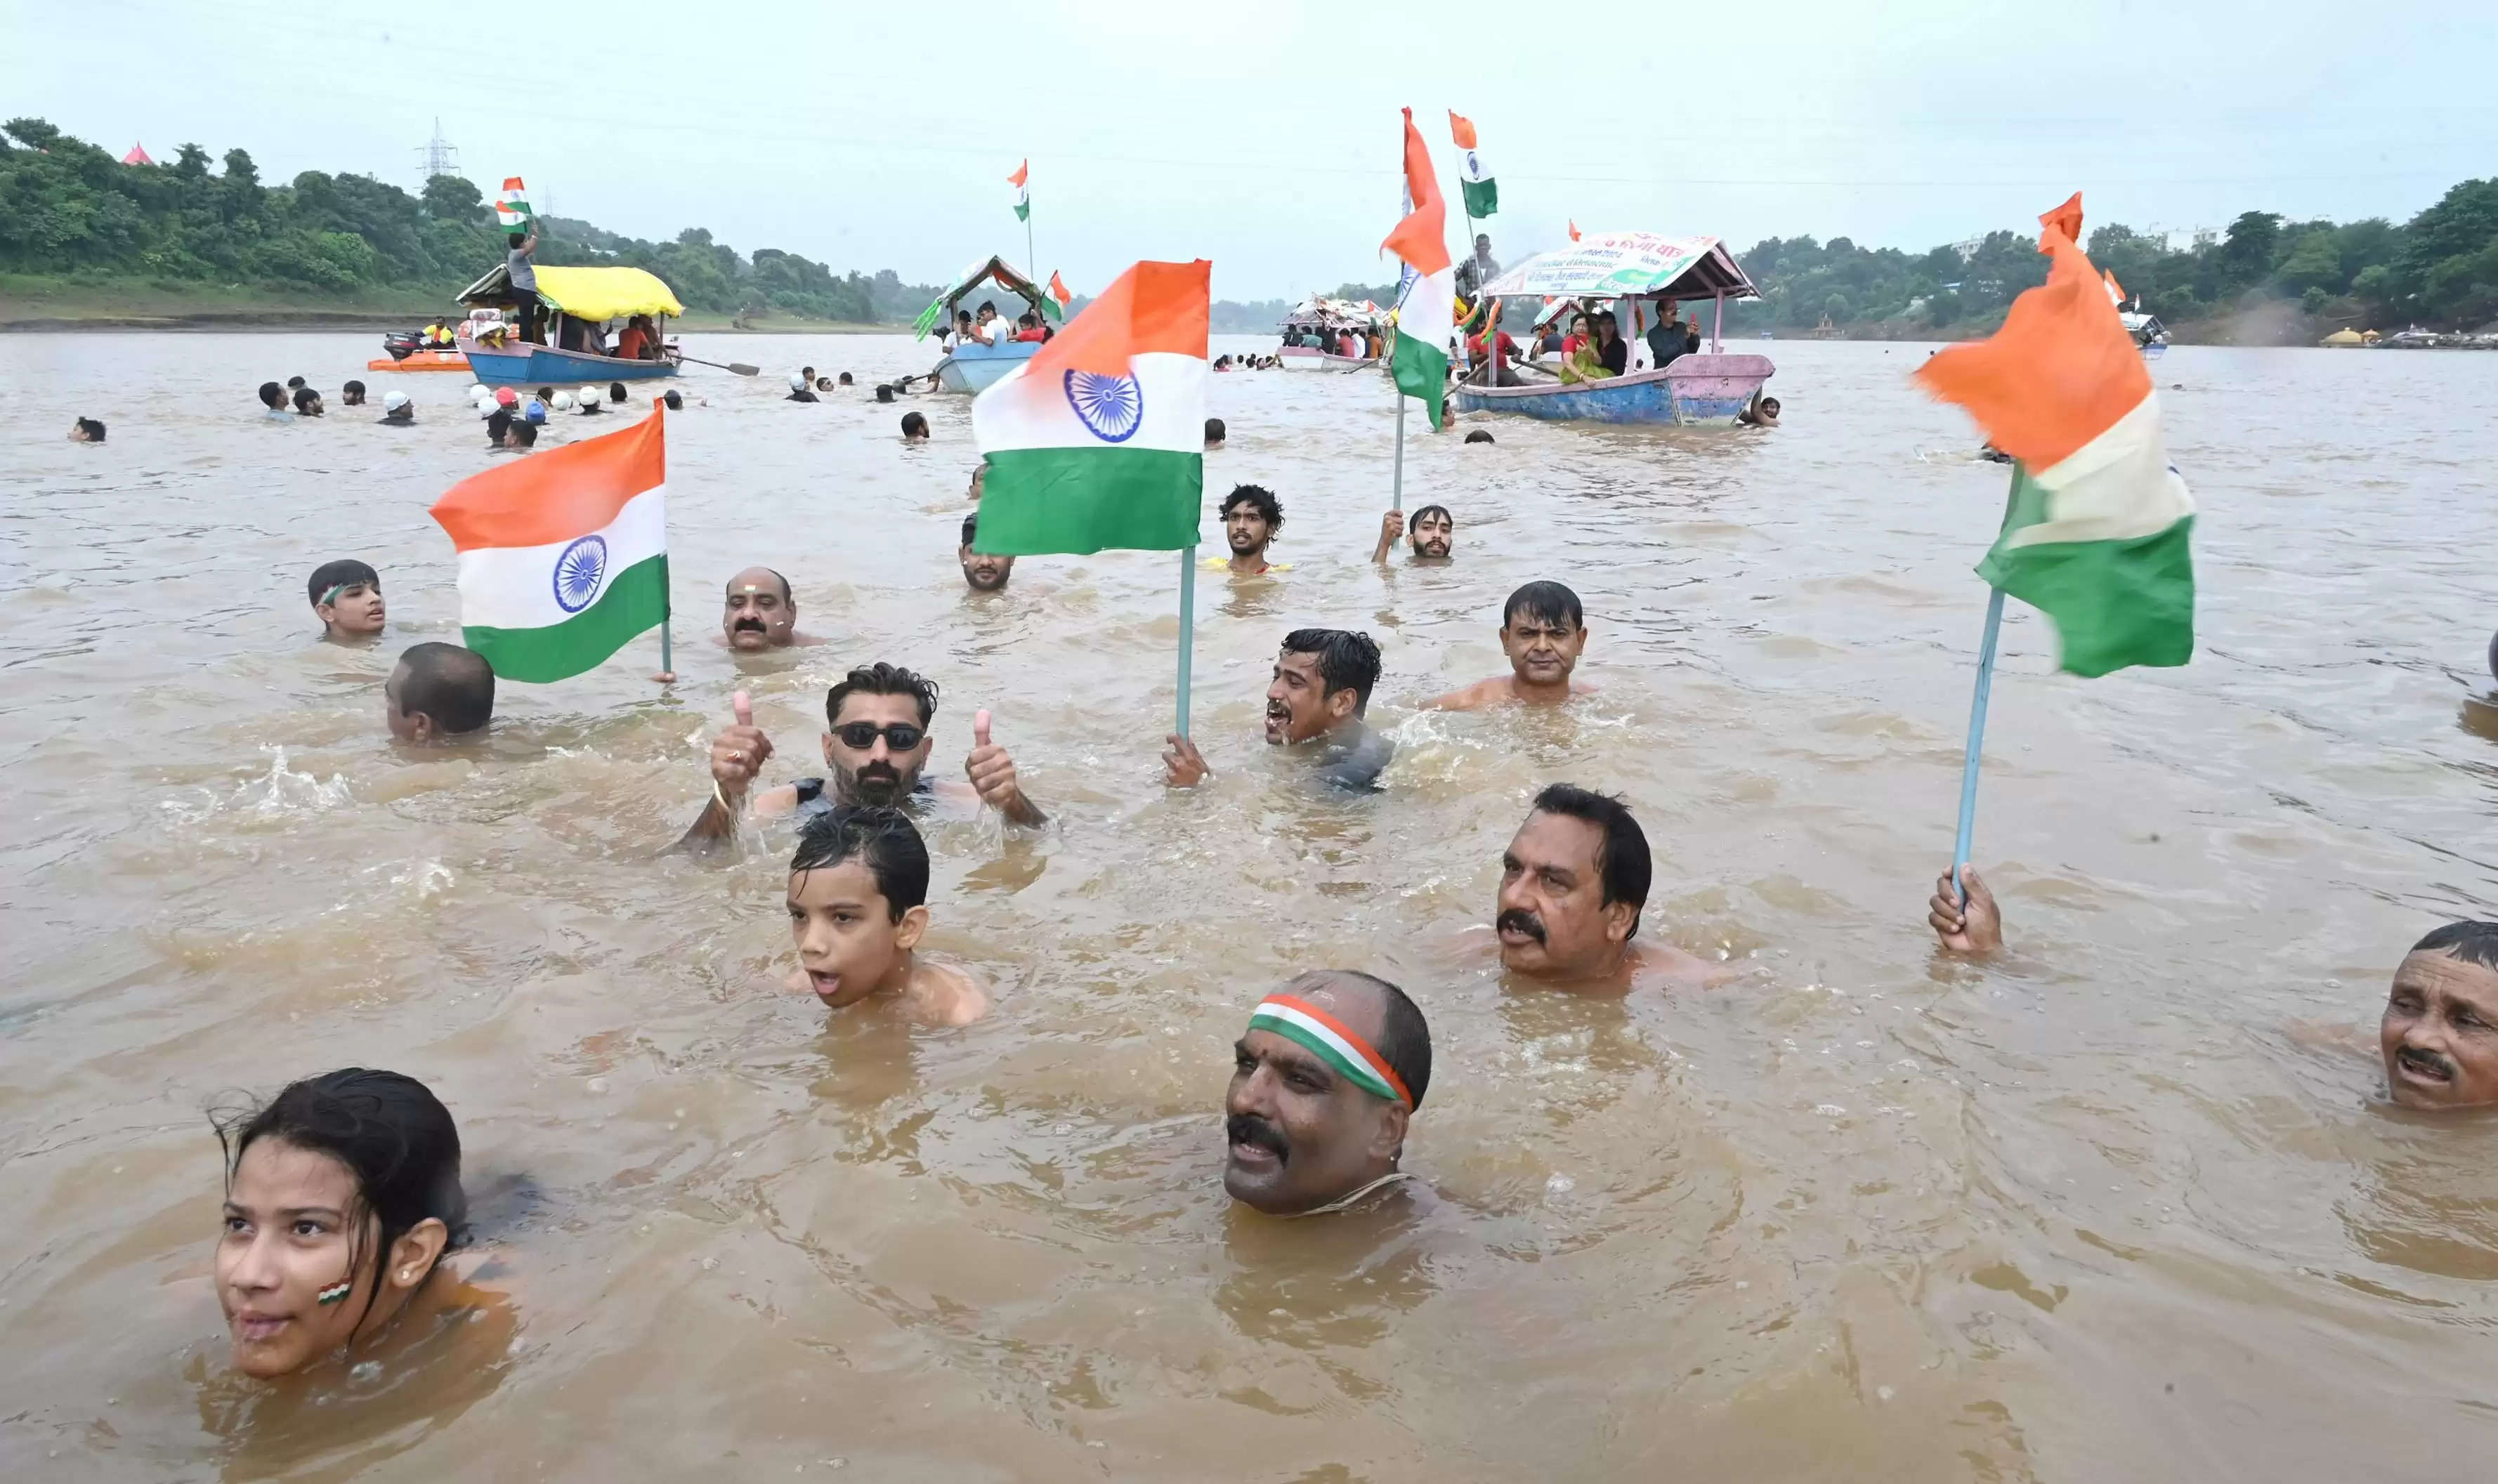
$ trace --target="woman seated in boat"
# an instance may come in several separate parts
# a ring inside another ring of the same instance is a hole
[[[1602,311],[1591,317],[1596,339],[1582,343],[1577,351],[1566,356],[1559,369],[1560,378],[1566,382],[1580,382],[1610,378],[1624,374],[1628,364],[1628,344],[1620,335],[1617,318],[1612,311]]]

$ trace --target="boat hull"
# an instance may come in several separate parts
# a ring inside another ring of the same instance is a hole
[[[2163,357],[2168,348],[2166,342],[2154,342],[2140,346],[2140,354],[2144,361],[2155,361]]]
[[[1687,425],[1731,423],[1775,372],[1774,364],[1762,355],[1696,355],[1680,356],[1662,371],[1649,370],[1585,383],[1507,388],[1459,385],[1455,393],[1459,410],[1515,413],[1548,421]]]
[[[1381,362],[1374,358],[1347,358],[1307,346],[1283,347],[1278,353],[1283,366],[1289,369],[1349,371],[1379,365]]]
[[[526,343],[497,351],[463,338],[461,348],[478,382],[492,386],[569,386],[669,378],[679,374],[680,366],[673,361],[636,361]]]
[[[471,369],[466,357],[459,352],[447,351],[416,351],[401,359],[382,358],[368,361],[368,369],[373,371],[464,371]]]
[[[1011,341],[997,346],[977,343],[957,346],[938,364],[936,375],[940,390],[962,395],[977,395],[997,383],[1017,365],[1029,361],[1041,350],[1043,341]]]

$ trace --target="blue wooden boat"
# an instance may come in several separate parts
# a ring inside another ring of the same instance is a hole
[[[1513,413],[1552,421],[1685,425],[1733,422],[1777,369],[1767,356],[1722,352],[1724,302],[1759,297],[1751,282],[1718,238],[1705,237],[1674,238],[1637,232],[1585,236],[1564,249],[1532,257],[1484,285],[1485,300],[1537,296],[1546,303],[1538,322],[1564,312],[1611,308],[1631,350],[1628,369],[1620,376],[1575,382],[1536,380],[1520,386],[1480,385],[1462,379],[1454,390],[1459,410]],[[1652,367],[1643,332],[1669,303],[1713,300],[1716,314],[1706,352],[1674,356],[1662,369]]]
[[[645,318],[653,345],[665,347],[664,321],[685,312],[682,305],[657,276],[632,268],[536,268],[537,291],[532,295],[514,290],[505,266],[498,266],[462,294],[460,301],[472,311],[456,332],[456,343],[480,383],[496,386],[572,386],[675,377],[681,368],[674,347],[661,348],[655,358],[624,358],[584,348],[593,331],[598,344],[610,343],[603,327],[610,322]]]
[[[1063,307],[1039,285],[994,254],[968,268],[951,287],[940,294],[914,323],[915,338],[926,340],[933,332],[953,341],[931,372],[942,391],[974,395],[1000,381],[1015,366],[1037,355],[1044,342],[1009,339],[993,344],[979,338],[959,338],[954,331],[959,303],[984,283],[993,283],[1024,300],[1044,327],[1063,316]]]

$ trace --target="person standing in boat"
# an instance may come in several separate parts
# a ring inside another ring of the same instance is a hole
[[[1676,358],[1685,353],[1685,330],[1680,319],[1679,306],[1669,302],[1661,306],[1663,316],[1657,326],[1649,332],[1647,338],[1650,355],[1650,369],[1663,369]]]
[[[1491,255],[1491,246],[1488,234],[1476,236],[1472,254],[1457,266],[1454,276],[1457,296],[1470,303],[1475,300],[1481,288],[1498,275],[1501,267]]]
[[[536,305],[537,285],[534,273],[533,253],[538,245],[533,224],[528,230],[507,233],[507,279],[518,300],[516,310],[522,338],[532,343],[543,343],[543,332]]]

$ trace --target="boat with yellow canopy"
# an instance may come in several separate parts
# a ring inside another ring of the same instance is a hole
[[[645,269],[624,267],[536,267],[534,294],[513,288],[506,266],[499,265],[458,297],[470,312],[456,333],[457,344],[479,382],[489,385],[575,385],[673,377],[681,370],[677,352],[665,342],[663,322],[686,311],[664,282]],[[614,351],[626,339],[640,340],[640,355],[619,355]],[[618,321],[625,324],[612,339],[606,328]]]

